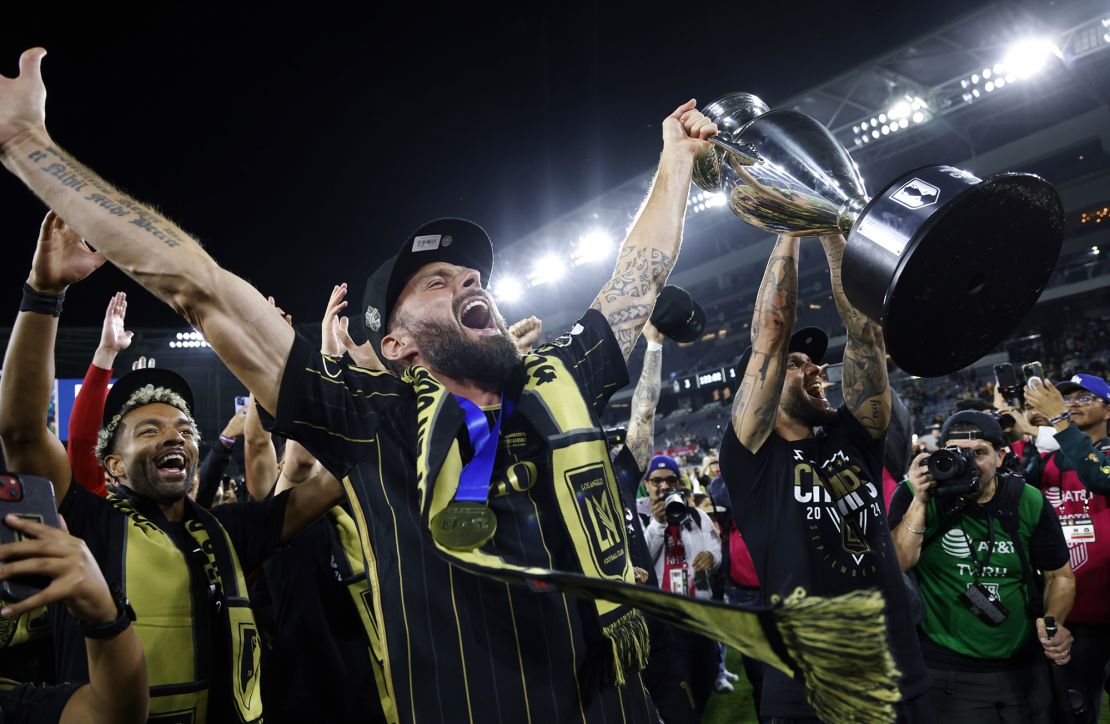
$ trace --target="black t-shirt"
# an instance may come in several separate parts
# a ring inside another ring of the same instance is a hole
[[[10,688],[0,687],[0,710],[4,714],[0,719],[6,724],[57,724],[68,701],[80,685],[71,685],[39,687],[29,684],[20,684]]]
[[[883,439],[875,440],[843,405],[837,411],[837,423],[819,429],[814,437],[789,442],[774,432],[754,455],[739,442],[730,424],[723,435],[720,458],[721,472],[730,494],[735,521],[750,551],[765,595],[789,596],[798,587],[812,595],[833,596],[867,588],[880,589],[886,601],[885,613],[891,652],[902,674],[900,686],[904,700],[926,692],[929,682],[908,609],[904,584],[882,505],[882,471]],[[815,717],[802,686],[775,669],[767,668],[760,712],[771,717]],[[850,491],[865,505],[846,526],[828,489],[831,484]]]
[[[606,652],[585,637],[594,606],[553,591],[539,592],[459,570],[437,555],[422,515],[415,459],[417,434],[416,397],[410,385],[391,375],[362,370],[321,355],[303,337],[297,337],[285,366],[278,404],[276,429],[306,446],[337,478],[347,477],[366,502],[354,513],[365,517],[371,585],[379,599],[383,620],[378,624],[386,642],[389,680],[401,721],[548,722],[654,722],[654,712],[636,676],[624,688],[603,687],[575,675]],[[514,415],[503,422],[489,493],[489,506],[498,519],[494,544],[510,559],[556,568],[565,552],[548,545],[555,521],[544,515],[554,496],[546,444],[522,399]],[[572,331],[536,352],[559,358],[570,371],[594,419],[600,416],[611,394],[627,383],[627,366],[605,317],[591,309]],[[539,381],[555,371],[529,355],[517,372]]]
[[[341,574],[336,558],[342,559],[341,544],[330,516],[325,516],[308,527],[293,540],[275,552],[263,565],[260,583],[265,589],[271,605],[272,627],[267,633],[272,647],[264,654],[262,690],[266,722],[273,724],[312,722],[385,722],[374,680],[366,634],[347,587],[350,582]]]
[[[287,495],[283,494],[264,501],[221,505],[209,511],[226,531],[245,574],[255,569],[280,545]],[[59,507],[71,534],[83,539],[99,565],[109,586],[122,587],[119,574],[123,552],[114,547],[115,531],[123,514],[106,499],[89,492],[74,482]],[[84,637],[78,624],[60,603],[50,606],[50,613],[59,682],[87,682],[89,678]],[[213,666],[209,696],[209,723],[239,720],[231,705],[229,658],[225,653],[227,633],[206,623],[199,624],[213,631],[209,662],[198,662],[198,666]],[[191,542],[182,524],[168,524],[152,502],[136,499],[136,506],[153,522],[160,525],[181,548]],[[194,570],[194,580],[205,580],[206,576],[197,557],[184,553],[184,559]],[[127,571],[126,588],[140,585],[140,571]],[[211,608],[206,607],[198,615],[211,614]],[[136,610],[136,618],[141,618],[144,612]],[[162,570],[151,575],[166,575]]]

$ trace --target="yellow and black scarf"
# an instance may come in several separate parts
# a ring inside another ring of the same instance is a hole
[[[435,543],[438,554],[461,569],[543,590],[555,589],[595,603],[600,633],[612,645],[611,680],[620,683],[644,665],[648,650],[647,630],[637,608],[654,614],[665,621],[720,640],[793,676],[807,687],[810,702],[822,720],[842,722],[893,722],[895,704],[899,699],[899,673],[887,646],[883,596],[877,591],[860,591],[833,598],[808,597],[801,591],[769,607],[744,608],[672,594],[634,583],[619,495],[604,436],[569,369],[559,357],[541,351],[524,357],[525,379],[510,384],[505,394],[520,394],[517,410],[546,440],[556,509],[540,511],[561,521],[576,564],[572,570],[555,570],[508,559],[491,543],[471,551],[452,550]],[[466,417],[449,392],[424,368],[412,367],[404,377],[417,394],[417,496],[425,526],[453,500],[464,463],[458,442]]]
[[[221,668],[211,660],[212,635],[224,635],[232,705],[242,723],[259,722],[262,717],[259,662],[261,641],[248,600],[245,579],[233,545],[219,522],[209,512],[187,499],[185,531],[196,547],[192,553],[181,550],[163,524],[160,510],[151,502],[129,495],[125,488],[120,495],[112,494],[107,499],[123,516],[113,532],[112,550],[118,552],[118,557],[106,563],[105,573],[112,580],[118,580],[136,613],[135,629],[145,651],[150,685],[150,714],[153,719],[162,714],[189,714],[189,721],[202,724],[207,718],[210,677]],[[184,556],[196,555],[204,571],[205,580],[199,580]],[[211,610],[210,595],[218,602],[218,621],[202,612]]]

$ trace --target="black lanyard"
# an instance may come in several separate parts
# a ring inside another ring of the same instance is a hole
[[[989,511],[985,511],[987,522],[988,533],[987,538],[987,551],[981,564],[979,561],[974,542],[961,527],[961,532],[967,542],[970,554],[975,567],[974,579],[977,584],[985,569],[989,566],[989,562],[994,548],[994,535],[993,520]]]

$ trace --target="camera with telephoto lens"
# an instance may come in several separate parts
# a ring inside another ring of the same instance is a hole
[[[936,482],[933,493],[942,498],[978,496],[981,491],[981,482],[979,476],[979,470],[976,464],[974,451],[956,445],[936,450],[925,461],[930,474]]]
[[[689,515],[689,508],[686,502],[686,495],[684,491],[679,490],[667,493],[664,499],[665,507],[665,516],[668,523],[677,524],[681,524]]]

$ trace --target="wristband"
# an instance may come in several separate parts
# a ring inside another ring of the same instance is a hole
[[[220,434],[219,439],[220,441],[225,447],[230,448],[234,446],[238,438],[230,437]]]
[[[1071,417],[1070,411],[1066,410],[1057,416],[1049,419],[1049,421],[1053,426],[1060,422],[1066,421],[1070,421]]]
[[[37,291],[25,282],[23,288],[23,294],[19,309],[20,312],[31,312],[50,315],[54,317],[59,317],[62,310],[65,294],[64,290],[59,295],[46,294]]]
[[[647,343],[647,351],[660,351],[663,347],[662,343],[659,343],[654,341],[648,340]]]
[[[113,589],[112,594],[117,607],[118,617],[114,620],[106,623],[96,624],[89,624],[79,621],[84,637],[90,639],[105,640],[114,638],[131,625],[136,619],[136,615],[129,602],[118,590]]]

